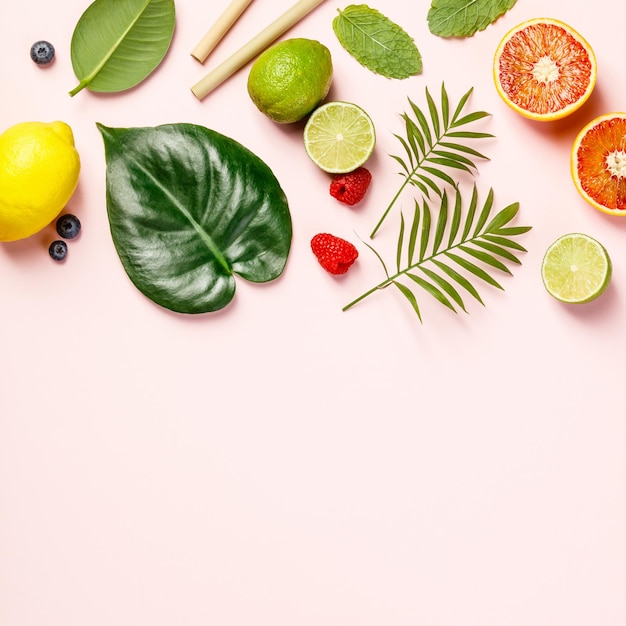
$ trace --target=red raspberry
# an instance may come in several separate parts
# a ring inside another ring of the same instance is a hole
[[[372,178],[371,174],[365,167],[360,167],[350,173],[334,175],[330,185],[330,194],[335,198],[341,202],[348,205],[354,205],[361,201],[366,193]]]
[[[343,239],[327,233],[321,233],[314,236],[311,241],[311,249],[324,269],[334,275],[345,274],[358,257],[358,252],[353,244]]]

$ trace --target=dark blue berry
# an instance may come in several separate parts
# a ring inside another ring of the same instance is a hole
[[[56,231],[63,239],[74,239],[79,233],[81,228],[81,224],[78,218],[71,214],[64,214],[57,219],[56,226]]]
[[[66,257],[68,248],[66,242],[59,240],[57,240],[52,242],[49,248],[49,253],[52,259],[56,261],[62,261]]]
[[[31,58],[37,65],[47,65],[51,63],[55,56],[55,50],[53,45],[46,41],[38,41],[33,44],[30,51]]]

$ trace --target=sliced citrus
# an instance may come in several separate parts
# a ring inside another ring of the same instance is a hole
[[[304,143],[306,152],[313,162],[324,171],[332,173],[344,173],[353,171],[365,163],[372,153],[376,142],[375,128],[369,115],[360,107],[352,103],[337,101],[332,101],[324,104],[313,111],[304,127]]]
[[[495,53],[493,73],[497,91],[508,105],[523,116],[539,121],[550,121],[562,118],[574,112],[589,98],[595,86],[597,73],[596,59],[593,50],[586,40],[572,28],[564,23],[550,18],[538,18],[523,22],[509,31],[501,41]]]
[[[619,112],[602,115],[588,123],[579,133],[574,142],[571,154],[571,173],[576,187],[583,198],[600,211],[613,215],[626,216],[626,113]]]
[[[572,233],[561,236],[549,246],[545,254],[541,268],[542,279],[546,289],[554,298],[567,303],[584,303],[592,301],[603,293],[609,284],[612,272],[612,264],[607,252],[601,244],[590,236],[579,233]]]

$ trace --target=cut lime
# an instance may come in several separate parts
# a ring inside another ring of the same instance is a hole
[[[542,279],[547,290],[554,298],[567,303],[585,303],[595,299],[603,293],[610,281],[612,270],[612,265],[606,250],[599,242],[587,235],[579,233],[570,233],[562,236],[549,246],[544,257],[541,268]]]
[[[345,173],[353,171],[365,163],[372,153],[376,144],[375,128],[369,115],[360,107],[352,103],[337,101],[332,101],[324,104],[313,111],[304,128],[304,143],[306,152],[313,162],[324,171],[331,173]]]

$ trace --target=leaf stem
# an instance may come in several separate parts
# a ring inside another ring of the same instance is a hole
[[[394,196],[373,230],[370,235],[370,239],[373,239],[379,229],[390,211],[408,183],[410,179],[414,174],[419,166],[418,164],[413,170],[409,176],[407,176]]]
[[[386,279],[362,294],[351,302],[343,307],[341,311],[345,311],[372,294],[377,290],[385,288],[410,271],[423,265],[440,255],[445,254],[465,244],[470,243],[482,239],[487,231],[485,231],[468,238],[464,238],[456,243],[443,250],[438,251],[425,258],[423,258],[416,262],[397,272],[392,276],[388,276]]]
[[[85,80],[81,80],[78,85],[69,92],[69,95],[73,97],[75,95],[78,93],[89,84],[89,81]]]

